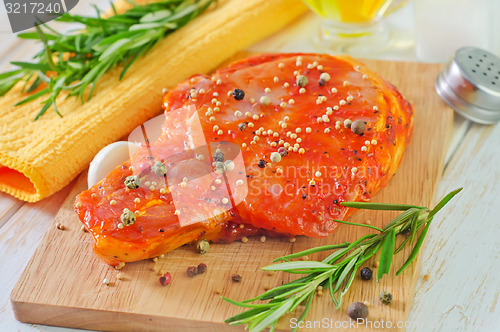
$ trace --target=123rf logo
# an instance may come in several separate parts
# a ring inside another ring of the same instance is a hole
[[[8,17],[12,32],[16,33],[56,19],[76,6],[79,0],[46,0],[42,1],[26,0],[4,0],[5,11]]]

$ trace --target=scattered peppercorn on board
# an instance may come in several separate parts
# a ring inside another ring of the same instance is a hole
[[[127,331],[149,330],[228,331],[242,330],[242,326],[234,327],[223,323],[224,319],[238,313],[242,309],[222,301],[221,296],[237,300],[248,299],[289,280],[289,276],[278,273],[271,275],[259,270],[277,257],[320,245],[352,241],[369,232],[365,228],[343,225],[332,235],[324,239],[298,237],[293,243],[287,239],[267,239],[264,243],[257,237],[246,242],[212,245],[208,254],[200,255],[193,246],[185,246],[167,254],[156,262],[150,260],[128,264],[119,271],[103,263],[91,250],[92,242],[89,234],[82,231],[80,223],[73,209],[74,197],[86,188],[86,174],[82,174],[66,200],[41,244],[28,264],[11,294],[12,305],[17,319],[24,322],[89,329]],[[443,168],[445,146],[452,121],[452,113],[435,93],[433,83],[442,65],[366,60],[365,64],[395,85],[415,107],[415,118],[413,136],[399,169],[389,184],[374,197],[374,201],[413,204],[429,206],[434,202],[435,187],[440,178]],[[327,322],[332,329],[342,323],[350,330],[347,309],[350,303],[357,301],[369,303],[368,321],[373,325],[391,321],[393,327],[406,320],[411,307],[420,259],[397,278],[394,272],[403,264],[412,247],[407,247],[395,257],[391,272],[378,283],[373,279],[365,282],[358,275],[344,300],[341,310],[337,311],[327,293],[316,297],[306,320],[310,322]],[[380,228],[394,216],[391,212],[363,211],[349,219],[353,222],[368,222]],[[187,269],[200,263],[207,264],[207,272],[190,278],[187,274]],[[393,296],[392,304],[385,305],[380,302],[379,294],[388,290]],[[279,330],[290,330],[293,316],[287,316],[280,321]],[[170,273],[172,279],[169,285],[161,286],[159,272]],[[376,271],[375,260],[369,260],[366,265]],[[235,273],[241,276],[240,282],[234,282],[232,277]],[[295,312],[295,318],[301,314],[300,309]],[[351,330],[371,330],[365,327]],[[312,255],[309,259],[323,259]]]

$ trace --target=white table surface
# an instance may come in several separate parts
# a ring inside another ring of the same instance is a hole
[[[423,252],[422,265],[410,314],[408,331],[500,331],[500,258],[499,213],[500,197],[500,124],[486,126],[474,124],[456,114],[446,160],[446,165],[438,191],[438,197],[462,185],[465,189],[437,215],[430,229],[426,246]],[[68,188],[38,203],[25,203],[0,192],[0,331],[74,331],[69,329],[20,323],[15,320],[9,300],[10,292],[45,233],[68,192]],[[411,2],[387,18],[393,29],[393,42],[386,52],[371,56],[379,59],[437,62],[432,58],[417,59],[415,55],[415,5]],[[252,51],[262,52],[267,51],[317,51],[311,41],[311,36],[318,27],[318,19],[312,14],[308,14],[290,27],[252,47]],[[8,62],[12,59],[25,59],[37,49],[28,43],[17,41],[9,31],[4,12],[0,12],[0,73],[9,68]],[[90,1],[81,0],[75,11],[81,13],[88,11]],[[424,280],[423,275],[428,275],[430,279]]]

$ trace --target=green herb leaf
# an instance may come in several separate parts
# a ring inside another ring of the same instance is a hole
[[[21,70],[23,69],[17,69],[19,70],[15,70],[8,72],[7,72],[0,74],[0,81],[6,79],[8,79],[14,77],[21,77],[25,75],[26,75],[25,71]]]
[[[275,322],[282,316],[287,313],[290,308],[292,307],[293,303],[292,301],[285,301],[283,304],[275,308],[268,316],[264,316],[262,320],[258,321],[254,321],[257,323],[252,327],[251,331],[258,332],[262,331]]]
[[[28,39],[39,40],[40,38],[40,37],[36,32],[33,32],[29,33],[21,33],[17,35],[19,38],[24,39]],[[57,40],[59,36],[58,35],[54,35],[47,33],[45,33],[45,38],[48,40]]]
[[[307,271],[313,269],[317,271],[322,271],[331,269],[332,267],[331,265],[320,262],[310,261],[299,261],[297,262],[290,262],[280,263],[264,267],[262,270],[267,271],[297,271],[295,273],[306,273],[303,271]]]
[[[417,214],[411,219],[410,226],[410,244],[413,243],[414,237],[418,229],[419,214],[418,216]]]
[[[19,82],[26,76],[26,72],[24,70],[20,69],[21,70],[16,70],[0,74],[0,96],[2,96],[6,93],[15,85]]]
[[[226,323],[231,323],[241,321],[247,318],[250,318],[257,314],[261,313],[267,309],[265,308],[253,308],[236,315],[233,316],[225,320]],[[237,303],[233,302],[229,299],[222,297],[224,300],[228,302],[233,304],[238,305]]]
[[[342,257],[348,252],[350,251],[350,248],[344,248],[340,250],[338,250],[336,251],[331,254],[325,258],[322,262],[328,264],[330,264],[337,261]]]
[[[311,307],[312,302],[313,298],[313,294],[308,295],[308,299],[305,307],[303,312],[297,321],[296,327],[291,330],[291,332],[293,332],[297,331],[298,325],[299,327],[300,322],[304,321],[304,320],[308,313]],[[277,324],[277,321],[276,322]]]
[[[420,248],[422,245],[428,230],[431,223],[430,221],[429,221],[424,228],[417,241],[410,255],[406,261],[401,268],[397,271],[396,275],[398,275],[406,269],[417,256]]]
[[[341,248],[345,248],[347,247],[351,244],[347,242],[344,243],[335,245],[328,245],[309,249],[296,253],[284,256],[281,257],[274,260],[273,262],[276,262],[301,257],[323,251],[327,251],[336,249]]]
[[[51,103],[47,101],[43,103],[42,102],[43,106],[42,108],[39,112],[35,118],[35,120],[36,120],[44,114],[48,109],[49,107],[50,109]]]
[[[395,240],[395,234],[396,236],[395,228],[391,228],[385,236],[382,242],[382,249],[377,272],[377,283],[381,279],[384,274],[388,274],[389,272],[392,261],[392,258],[394,254]]]
[[[336,307],[337,308],[339,308],[341,304],[340,302],[335,296],[333,288],[333,278],[331,277],[329,278],[328,279],[328,283],[327,283],[329,291],[330,296]]]
[[[410,208],[399,215],[390,222],[384,226],[383,230],[385,231],[385,230],[398,226],[412,218],[415,214],[418,214],[425,210],[414,208]]]
[[[410,241],[411,237],[412,236],[408,236],[398,247],[394,252],[396,254],[404,248],[406,244]]]
[[[335,292],[337,292],[347,276],[351,271],[354,267],[356,263],[356,259],[351,259],[353,260],[349,260],[347,264],[342,271],[342,272],[338,278],[334,291]]]
[[[374,229],[380,232],[383,232],[383,230],[377,227],[371,225],[355,223],[348,222],[335,219],[334,221],[339,223],[344,224],[358,226]]]
[[[48,88],[46,88],[22,100],[15,104],[15,106],[18,106],[27,103],[36,99],[46,94],[50,91]]]
[[[11,64],[15,65],[23,69],[33,70],[36,71],[38,70],[43,72],[50,71],[51,69],[51,67],[49,65],[41,63],[37,63],[19,62],[11,62]]]
[[[430,219],[439,211],[456,195],[461,191],[462,191],[463,187],[456,189],[449,193],[442,199],[440,201],[434,208],[430,213],[428,217]]]
[[[356,264],[352,271],[348,281],[341,292],[339,298],[339,302],[337,306],[337,309],[340,309],[341,303],[343,297],[347,292],[352,284],[353,281],[357,271],[357,268],[358,264]]]
[[[303,286],[308,284],[306,283],[296,283],[292,284],[287,284],[273,288],[273,289],[268,291],[264,293],[254,300],[258,299],[261,300],[266,300],[276,298],[287,292],[292,289],[296,289],[299,286]]]
[[[411,208],[424,209],[426,208],[422,207],[413,205],[399,204],[377,203],[365,202],[341,202],[341,205],[348,207],[359,209],[374,210],[384,210],[401,211],[405,211]]]
[[[172,32],[182,27],[197,17],[212,4],[215,0],[165,0],[142,5],[134,4],[132,8],[121,14],[116,14],[116,10],[112,5],[115,15],[108,18],[103,18],[96,6],[97,17],[88,17],[66,13],[57,19],[57,21],[71,24],[80,23],[84,27],[64,35],[45,25],[37,26],[35,32],[21,33],[19,38],[39,40],[45,46],[34,58],[35,62],[13,62],[20,69],[0,75],[0,97],[9,92],[16,83],[23,81],[25,86],[31,84],[28,92],[38,87],[41,82],[46,82],[49,87],[38,92],[35,97],[29,96],[15,105],[21,105],[44,95],[48,96],[41,104],[43,105],[35,120],[41,116],[52,106],[58,114],[56,100],[62,90],[68,91],[67,97],[78,96],[84,102],[84,95],[88,93],[89,99],[94,95],[94,90],[101,77],[116,65],[124,67],[119,78],[122,79],[132,64],[141,56],[147,52],[166,36]],[[65,76],[63,84],[49,84],[51,80],[46,74],[49,70],[52,77]]]
[[[173,14],[170,10],[161,10],[159,11],[158,11],[147,14],[140,19],[139,22],[144,23],[156,22],[161,21],[167,18]]]

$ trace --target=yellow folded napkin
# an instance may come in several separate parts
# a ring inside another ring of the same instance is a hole
[[[51,108],[39,120],[33,121],[40,108],[41,99],[16,107],[12,106],[27,95],[20,93],[22,83],[0,99],[0,190],[26,201],[33,202],[48,196],[61,189],[86,168],[94,156],[102,147],[119,139],[144,122],[161,112],[161,96],[163,88],[170,88],[195,73],[207,73],[213,70],[221,63],[239,51],[280,29],[304,12],[307,8],[298,0],[219,0],[216,8],[206,13],[163,40],[130,68],[124,79],[118,80],[121,69],[117,68],[102,77],[96,88],[95,96],[83,105],[77,98],[64,99],[64,94],[56,101],[64,118],[59,118]],[[126,7],[122,2],[117,8]]]

